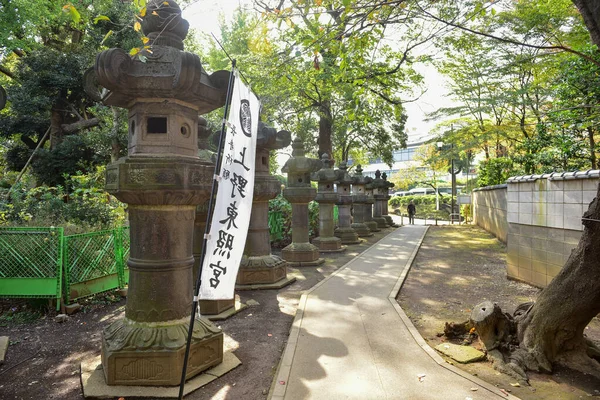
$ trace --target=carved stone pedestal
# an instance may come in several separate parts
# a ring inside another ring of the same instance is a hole
[[[291,134],[286,131],[279,131],[259,122],[255,163],[255,183],[251,217],[244,255],[241,262],[236,282],[236,288],[240,290],[248,289],[273,288],[279,288],[295,282],[295,278],[287,279],[287,263],[279,257],[271,254],[270,235],[268,221],[269,200],[275,198],[280,191],[280,182],[269,171],[269,151],[286,147],[291,143]]]
[[[337,192],[339,196],[338,204],[338,226],[334,232],[335,236],[341,239],[342,244],[357,244],[361,242],[356,231],[351,227],[352,215],[351,217],[352,200],[351,187],[352,179],[347,171],[347,166],[345,162],[342,162],[338,170],[336,170],[337,180]]]
[[[367,201],[364,205],[364,222],[367,226],[371,232],[380,232],[381,230],[378,226],[377,222],[373,221],[373,207],[375,202],[373,194],[372,178],[366,177],[365,179],[366,183],[365,188],[365,192],[367,197]]]
[[[303,142],[297,137],[292,144],[293,149],[292,156],[286,163],[282,169],[282,171],[288,174],[288,186],[284,190],[283,195],[292,205],[292,243],[282,250],[282,258],[291,265],[296,266],[314,266],[322,264],[324,260],[319,258],[319,249],[309,242],[309,228],[308,203],[314,199],[316,195],[316,189],[312,188],[310,182],[310,174],[319,170],[322,164],[320,160],[311,159],[306,157]]]
[[[339,194],[334,191],[334,183],[337,177],[336,172],[331,168],[332,162],[327,154],[323,154],[322,158],[323,168],[316,172],[313,177],[313,180],[318,182],[318,192],[315,200],[319,203],[319,237],[313,239],[312,243],[318,247],[320,252],[342,252],[347,249],[342,246],[341,239],[334,235],[334,229],[333,208],[335,203],[339,202]]]
[[[373,188],[374,205],[373,206],[373,219],[377,224],[378,228],[386,228],[390,226],[385,218],[383,217],[384,205],[387,201],[387,183],[381,179],[381,173],[378,169],[375,174],[376,177],[371,184]]]
[[[368,200],[365,189],[366,182],[365,178],[362,174],[362,166],[359,164],[352,178],[353,214],[354,218],[350,228],[355,230],[359,237],[368,237],[373,236],[373,233],[365,223],[366,219],[366,207]]]

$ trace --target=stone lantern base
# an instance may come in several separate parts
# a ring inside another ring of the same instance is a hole
[[[249,285],[272,284],[286,278],[287,274],[287,263],[279,257],[271,254],[271,255],[243,257],[241,262],[236,281],[236,285]]]
[[[386,219],[381,216],[377,217],[373,217],[373,221],[377,224],[378,228],[384,229],[385,228],[389,227],[389,224],[388,224]]]
[[[345,245],[352,244],[357,244],[361,242],[358,235],[356,231],[350,227],[343,228],[339,227],[335,229],[334,235],[341,239],[341,243]]]
[[[235,305],[235,299],[229,299],[227,300],[200,300],[199,303],[200,311],[201,315],[206,315],[210,316],[219,314],[234,307]]]
[[[332,253],[337,252],[341,252],[346,251],[346,247],[342,246],[342,242],[340,238],[336,237],[318,237],[313,239],[312,244],[318,247],[319,252],[330,252]]]
[[[351,228],[357,233],[359,237],[368,237],[373,236],[373,233],[365,223],[351,223]]]
[[[148,386],[179,386],[188,330],[188,321],[183,320],[155,323],[137,323],[127,319],[123,319],[115,322],[104,330],[103,335],[101,358],[107,385]],[[186,380],[223,361],[223,332],[206,319],[197,319],[194,325]]]
[[[363,222],[368,228],[371,232],[380,232],[381,230],[378,226],[377,222],[376,222],[372,220],[370,221]]]
[[[383,215],[382,217],[386,219],[386,221],[390,227],[398,227],[398,225],[394,223],[393,218],[389,215]]]
[[[305,242],[307,243],[292,243],[282,250],[282,257],[289,265],[301,267],[304,266],[316,266],[324,263],[324,259],[319,258],[319,249],[311,243]]]

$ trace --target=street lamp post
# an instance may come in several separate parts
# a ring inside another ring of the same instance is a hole
[[[437,142],[437,146],[440,151],[446,149],[450,148],[451,166],[449,172],[451,175],[451,205],[450,220],[452,225],[454,222],[455,206],[456,200],[455,202],[456,196],[456,174],[460,173],[462,169],[459,164],[458,171],[455,167],[454,152],[454,147],[453,143],[446,145],[442,142]]]

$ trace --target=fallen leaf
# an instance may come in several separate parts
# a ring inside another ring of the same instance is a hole
[[[470,390],[472,391],[476,391],[479,389],[476,387],[471,387]]]
[[[510,383],[511,386],[516,387],[520,387],[520,385],[517,381],[517,383]]]
[[[286,382],[282,380],[283,381],[279,381],[279,384],[284,385],[285,385]]]
[[[270,333],[267,335],[270,337],[274,336]]]

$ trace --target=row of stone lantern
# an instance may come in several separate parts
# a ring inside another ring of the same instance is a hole
[[[363,176],[361,166],[357,165],[356,173],[352,176],[348,175],[346,163],[341,163],[339,170],[334,170],[329,155],[324,154],[321,160],[306,158],[303,142],[297,137],[292,144],[293,150],[292,156],[281,169],[288,174],[288,186],[282,194],[292,205],[292,243],[282,250],[282,258],[292,266],[314,266],[322,263],[320,252],[340,252],[346,249],[342,244],[355,244],[360,243],[359,237],[368,237],[384,228],[395,226],[387,212],[388,191],[394,185],[377,171],[375,179]],[[308,203],[313,200],[319,202],[319,236],[309,243],[309,230]],[[333,207],[338,204],[339,226],[335,230]],[[311,186],[311,180],[317,182],[318,186],[317,190]],[[355,210],[353,222],[351,209]]]

